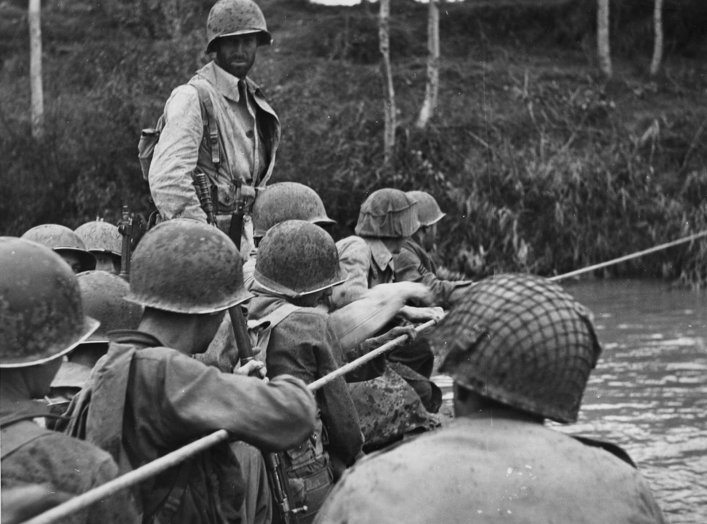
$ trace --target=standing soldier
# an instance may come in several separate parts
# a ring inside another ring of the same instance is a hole
[[[32,228],[24,233],[21,238],[39,243],[54,250],[57,253],[66,261],[75,273],[96,269],[96,260],[95,256],[87,251],[85,244],[81,238],[73,231],[67,227],[56,224],[44,224]]]
[[[340,364],[334,356],[341,354],[328,328],[327,309],[317,307],[331,292],[331,288],[343,282],[339,270],[338,257],[334,241],[323,229],[306,221],[292,220],[283,222],[270,229],[261,242],[255,270],[254,296],[249,303],[249,320],[266,327],[261,349],[269,378],[290,374],[310,383],[337,369]],[[307,439],[283,453],[283,462],[293,498],[289,504],[307,509],[298,514],[298,522],[311,522],[332,486],[346,467],[351,466],[361,451],[363,442],[356,411],[343,377],[339,377],[321,388],[317,393],[318,417],[316,429]]]
[[[0,440],[3,504],[6,490],[38,484],[46,489],[46,498],[50,501],[53,493],[62,492],[73,495],[81,494],[116,477],[119,469],[109,454],[89,444],[43,428],[33,422],[35,418],[47,416],[48,412],[35,401],[48,393],[51,382],[61,363],[61,358],[90,336],[98,326],[97,320],[84,316],[78,283],[70,267],[55,253],[43,246],[23,239],[0,237],[0,373]],[[119,493],[98,503],[90,508],[75,514],[65,522],[105,524],[137,522],[137,515],[126,493]]]
[[[455,418],[451,425],[372,458],[362,460],[343,478],[320,513],[322,523],[423,523],[436,522],[515,523],[566,522],[594,524],[657,524],[665,522],[647,484],[622,450],[615,446],[585,438],[574,438],[544,425],[545,418],[566,424],[576,421],[587,380],[601,352],[590,312],[556,285],[538,276],[506,274],[484,279],[468,289],[430,338],[434,348],[445,356],[441,369],[453,377]]]
[[[417,212],[420,223],[420,228],[411,238],[407,238],[403,243],[399,253],[394,258],[395,277],[396,281],[405,281],[420,282],[428,286],[434,294],[433,304],[447,308],[451,306],[455,299],[463,294],[463,289],[472,283],[468,281],[452,281],[444,279],[438,277],[436,264],[433,259],[432,254],[436,247],[437,224],[445,215],[432,195],[423,191],[410,191],[405,194],[417,203]]]
[[[119,275],[121,265],[122,237],[117,226],[101,220],[97,220],[82,224],[74,231],[83,241],[88,251],[94,255],[97,261],[95,269],[105,271]]]
[[[260,89],[247,75],[255,61],[257,47],[272,43],[262,11],[252,0],[219,0],[211,9],[207,22],[207,51],[215,58],[198,71],[187,84],[177,87],[165,105],[164,126],[155,149],[148,176],[152,197],[163,219],[182,217],[208,221],[192,184],[192,175],[196,168],[206,174],[212,191],[217,226],[228,233],[233,213],[250,207],[255,196],[255,189],[264,187],[272,174],[280,136],[280,124],[277,115],[264,98]],[[252,224],[246,212],[240,251],[246,258],[252,248]],[[213,113],[215,124],[210,130],[202,115]]]
[[[85,389],[74,406],[74,413],[84,413],[85,399],[90,397],[84,428],[74,428],[74,432],[85,432],[86,439],[110,451],[122,469],[136,468],[209,433],[221,429],[227,430],[234,440],[241,440],[265,450],[284,450],[302,442],[313,431],[316,406],[312,395],[301,380],[288,376],[278,376],[268,383],[246,376],[252,366],[243,366],[241,375],[220,372],[216,367],[206,365],[191,357],[206,350],[228,308],[236,307],[251,296],[242,288],[242,263],[238,251],[227,235],[210,225],[195,220],[175,219],[158,225],[144,236],[133,255],[130,291],[126,299],[146,307],[138,329],[113,338],[108,352],[94,370],[89,388]],[[228,444],[222,443],[142,484],[139,489],[144,519],[167,523],[213,523],[238,522],[245,489],[238,462]]]

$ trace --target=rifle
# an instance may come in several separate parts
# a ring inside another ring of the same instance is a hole
[[[125,280],[129,281],[131,251],[132,237],[135,235],[133,218],[127,205],[122,205],[122,216],[120,221],[118,224],[118,229],[123,238],[122,237],[121,254],[121,267],[119,276]]]
[[[307,510],[306,506],[299,508],[291,508],[289,500],[289,490],[286,478],[283,471],[279,455],[275,453],[264,452],[263,456],[266,467],[269,484],[283,524],[296,524],[296,514]],[[228,310],[236,343],[240,356],[239,361],[242,366],[254,359],[253,350],[247,330],[247,324],[240,306],[236,305]],[[216,224],[213,208],[211,193],[205,173],[194,171],[193,176],[193,181],[199,201],[207,216],[207,221],[212,224]],[[240,244],[245,206],[242,190],[242,184],[239,180],[237,184],[236,201],[236,209],[233,214],[229,230],[229,237],[240,250]]]

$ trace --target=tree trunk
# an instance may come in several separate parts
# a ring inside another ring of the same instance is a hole
[[[379,48],[383,58],[381,66],[383,75],[384,87],[384,165],[389,166],[392,162],[395,144],[396,118],[396,114],[395,97],[389,48],[389,28],[390,0],[380,0],[379,29]]]
[[[40,16],[41,10],[41,0],[29,0],[28,12],[30,47],[30,85],[31,107],[31,131],[33,138],[38,139],[42,137],[44,133],[44,111],[42,77],[42,49],[41,20]]]
[[[662,18],[663,0],[655,0],[654,7],[654,44],[653,55],[650,68],[650,75],[653,76],[657,75],[662,61],[664,40],[663,37],[663,23]]]
[[[439,80],[440,47],[439,36],[439,8],[436,0],[429,0],[428,23],[428,36],[427,45],[428,49],[427,68],[427,79],[425,97],[416,124],[417,128],[424,129],[432,116],[433,116],[438,104]]]
[[[612,69],[609,36],[609,16],[610,18],[609,0],[598,0],[597,17],[597,46],[600,69],[604,75],[610,78],[612,75]]]

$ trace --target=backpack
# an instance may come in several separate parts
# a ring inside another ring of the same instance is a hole
[[[207,145],[211,153],[211,159],[217,170],[221,159],[219,141],[219,134],[217,122],[215,118],[213,104],[209,93],[209,89],[201,82],[197,80],[189,84],[197,90],[204,127],[202,139]],[[138,157],[143,178],[147,182],[150,167],[153,157],[155,148],[159,140],[161,132],[165,124],[164,112],[159,118],[154,128],[146,128],[142,129],[140,138],[138,144]]]

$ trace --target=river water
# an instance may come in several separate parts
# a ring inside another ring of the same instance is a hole
[[[671,289],[663,282],[627,280],[563,283],[566,290],[594,312],[597,329],[604,351],[589,381],[578,423],[570,426],[557,426],[558,430],[614,442],[628,451],[649,483],[666,517],[674,524],[701,524],[707,522],[707,293]],[[451,401],[450,381],[438,376],[437,380],[443,387],[447,404]]]

